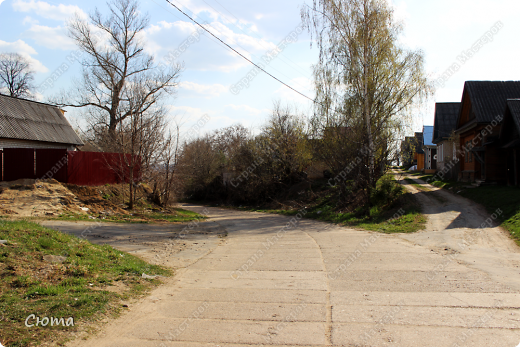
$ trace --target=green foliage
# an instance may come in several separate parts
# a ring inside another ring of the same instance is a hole
[[[402,185],[395,181],[393,175],[387,174],[380,179],[377,183],[376,188],[372,190],[371,195],[371,201],[377,205],[375,206],[387,206],[393,204],[398,198],[402,196],[404,189]]]
[[[85,323],[99,318],[101,313],[118,313],[113,304],[122,298],[140,293],[156,284],[157,280],[144,280],[139,276],[143,273],[167,276],[171,274],[169,270],[149,264],[131,255],[116,250],[108,245],[100,246],[27,221],[12,221],[0,220],[0,239],[9,240],[7,245],[1,247],[0,282],[0,311],[2,315],[0,322],[0,340],[10,346],[30,346],[41,345],[52,337],[64,339],[66,335],[59,335],[59,331],[71,330],[76,331],[77,327],[54,326],[26,328],[24,324],[25,319],[31,314],[41,317],[73,317],[76,323]],[[123,281],[130,290],[119,294],[105,290],[113,281]],[[64,264],[51,264],[43,261],[43,255],[61,255],[66,257]]]

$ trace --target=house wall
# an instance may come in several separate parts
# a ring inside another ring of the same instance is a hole
[[[438,144],[437,159],[437,171],[442,174],[443,177],[447,179],[457,179],[458,175],[458,171],[457,169],[458,165],[456,147],[454,142],[449,140],[445,140]]]
[[[421,171],[424,170],[425,158],[425,154],[417,154],[417,170]]]
[[[472,107],[471,102],[469,96],[465,93],[464,99],[462,103],[462,112],[461,116],[459,120],[458,128],[462,127],[465,124],[474,118],[474,115],[472,111]]]
[[[471,182],[477,179],[481,179],[481,165],[477,161],[473,153],[469,151],[470,145],[474,139],[476,135],[476,130],[472,130],[468,132],[461,134],[460,139],[460,147],[461,151],[460,164],[460,169],[459,178],[463,181],[467,181]],[[476,141],[476,146],[480,146],[480,141]]]
[[[25,140],[11,139],[0,138],[0,150],[6,148],[36,148],[59,149],[66,149],[71,151],[75,150],[75,146],[70,145],[66,144],[53,143],[34,141]]]
[[[484,180],[492,182],[507,182],[506,153],[497,146],[487,145],[485,152],[478,152],[479,156],[484,160],[485,165],[483,166],[474,153],[466,150],[460,159],[460,168],[459,179],[463,181],[467,181]],[[488,140],[488,136],[483,136],[485,125],[479,125],[479,126],[460,135],[460,149],[468,148],[468,144],[473,143],[474,147],[480,147]],[[499,133],[500,127],[497,127],[490,136],[495,136]]]
[[[494,147],[492,148],[488,148],[485,153],[485,160],[486,168],[485,179],[492,182],[507,183],[507,152],[498,147]]]
[[[520,148],[514,148],[506,151],[507,159],[507,185],[520,185]]]

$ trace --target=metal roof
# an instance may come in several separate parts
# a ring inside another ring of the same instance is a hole
[[[431,141],[433,141],[433,137],[434,127],[432,126],[424,126],[423,129],[423,145],[426,146],[437,146]]]
[[[28,100],[16,98],[0,94],[0,138],[18,139],[76,145],[83,145],[83,143],[71,126],[60,109],[54,106],[46,104]]]
[[[503,115],[506,105],[507,100],[520,98],[520,81],[467,81],[465,84],[463,98],[466,93],[468,93],[476,120],[479,123],[490,123],[499,116]]]
[[[461,106],[461,103],[436,103],[435,112],[433,143],[437,143],[444,139],[449,138],[457,126],[457,121]]]
[[[507,101],[508,107],[510,111],[515,124],[518,131],[520,132],[520,99],[515,99],[513,100],[509,100]]]
[[[423,133],[417,132],[415,134],[416,143],[415,146],[415,152],[419,154],[424,154],[424,152],[422,148],[423,140]]]
[[[511,99],[507,101],[507,108],[505,112],[505,116],[503,125],[500,132],[500,139],[503,144],[503,148],[516,148],[520,147],[520,99]]]

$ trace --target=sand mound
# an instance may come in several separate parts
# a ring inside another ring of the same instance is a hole
[[[22,217],[36,217],[58,215],[65,212],[86,213],[87,208],[70,190],[54,179],[42,180],[21,179],[16,181],[0,183],[0,214],[16,215]]]

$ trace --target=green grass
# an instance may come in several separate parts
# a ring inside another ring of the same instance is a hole
[[[443,180],[439,177],[431,174],[425,174],[421,172],[417,172],[409,174],[415,179],[420,179],[429,184],[438,188],[444,189],[455,190],[459,189],[465,186],[468,186],[468,183],[460,182],[452,180]],[[411,180],[407,179],[405,180],[419,189],[419,185]]]
[[[356,216],[356,213],[345,213],[337,212],[332,204],[327,201],[307,209],[306,218],[352,227],[356,227],[367,230],[385,233],[412,233],[424,229],[426,218],[421,212],[411,194],[404,194],[400,199],[399,206],[403,208],[404,214],[398,218],[393,219],[394,214],[398,212],[399,208],[394,208],[389,210],[383,211],[376,207],[372,208],[369,216]],[[301,211],[297,210],[276,210],[254,209],[243,208],[243,210],[258,212],[280,214],[288,216],[295,216]]]
[[[519,246],[520,244],[520,187],[500,186],[482,186],[477,188],[464,190],[459,194],[461,195],[483,205],[487,210],[490,215],[494,214],[499,209],[503,211],[503,214],[499,217],[499,221],[504,228],[509,231],[512,237]]]
[[[84,240],[55,231],[27,221],[10,221],[0,220],[0,239],[9,241],[6,246],[0,246],[0,342],[8,347],[38,346],[45,342],[61,343],[70,337],[72,332],[106,315],[118,314],[120,300],[140,294],[158,284],[159,280],[149,280],[141,278],[141,274],[171,276],[171,271],[145,262],[134,256],[118,251],[107,245],[102,246],[94,245]],[[25,326],[25,319],[32,314],[41,317],[74,318],[75,327],[51,326],[29,328]],[[61,264],[51,264],[44,261],[44,255],[65,256],[66,260]],[[117,283],[124,283],[126,290],[119,293],[106,290]]]
[[[124,215],[107,215],[93,216],[80,214],[68,213],[62,214],[56,217],[50,217],[45,219],[73,221],[91,221],[95,220],[97,221],[102,220],[103,222],[126,223],[155,223],[159,222],[178,223],[183,223],[207,218],[198,213],[178,208],[170,210],[172,211],[164,213],[156,212],[147,213],[141,212],[136,212],[132,214]]]
[[[405,181],[410,184],[417,188],[418,189],[422,191],[428,191],[430,190],[426,187],[418,183],[413,179],[409,178],[405,178]]]
[[[417,203],[412,194],[406,193],[401,189],[393,190],[398,185],[393,176],[388,176],[386,180],[387,190],[393,191],[390,201],[385,198],[385,194],[378,194],[375,200],[382,202],[371,208],[369,214],[361,213],[362,209],[361,207],[352,212],[340,212],[337,208],[337,200],[333,191],[323,197],[307,208],[305,218],[308,218],[353,227],[361,228],[366,230],[377,231],[385,233],[411,233],[424,229],[426,218],[422,215]],[[241,210],[269,213],[281,214],[291,216],[298,214],[301,211],[296,209],[284,210],[274,210],[245,207]],[[404,209],[404,214],[395,219],[393,218],[400,208]],[[382,182],[386,181],[382,179],[378,184],[378,190],[381,191]]]

